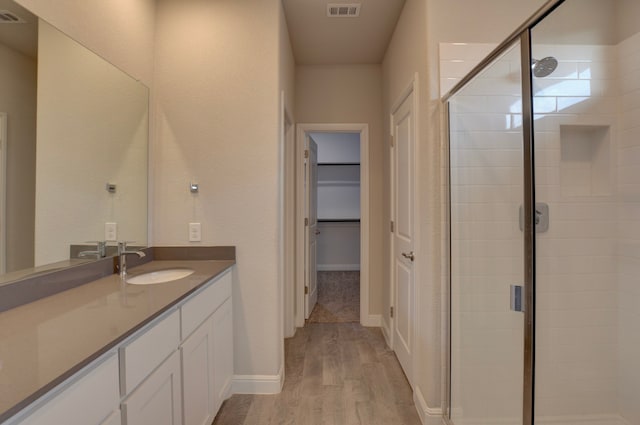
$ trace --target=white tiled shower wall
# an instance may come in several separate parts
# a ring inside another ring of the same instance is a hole
[[[615,46],[534,45],[534,57],[554,56],[560,61],[557,70],[547,78],[534,80],[536,151],[536,199],[550,205],[550,228],[537,236],[537,295],[536,410],[538,423],[640,424],[640,334],[639,329],[640,277],[640,34],[632,37]],[[509,101],[507,87],[518,87],[515,60],[507,67],[505,58],[456,97],[457,125],[452,130],[452,222],[460,224],[454,227],[454,278],[453,313],[461,320],[453,322],[453,412],[459,416],[456,424],[487,423],[498,419],[507,424],[510,418],[505,405],[520,406],[515,377],[522,371],[511,344],[518,344],[515,319],[509,313],[504,287],[521,279],[521,234],[515,233],[514,212],[523,196],[521,187],[508,180],[521,181],[519,111],[514,107],[517,91]],[[442,93],[459,77],[462,68],[471,69],[478,60],[465,52],[487,50],[486,44],[475,49],[461,45],[441,45],[441,62],[456,60],[457,66],[441,68]],[[497,70],[512,71],[501,78]],[[495,365],[502,365],[502,374],[496,373]],[[505,395],[504,385],[512,392]]]

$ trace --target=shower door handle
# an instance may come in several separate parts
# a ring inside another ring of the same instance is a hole
[[[510,305],[512,311],[521,312],[525,311],[523,299],[523,286],[519,285],[510,285]]]

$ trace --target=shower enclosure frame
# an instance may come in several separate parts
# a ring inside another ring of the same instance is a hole
[[[448,309],[445,343],[447,348],[446,359],[446,373],[443,416],[447,424],[454,425],[451,421],[451,385],[452,343],[451,338],[452,308],[451,292],[452,284],[451,248],[452,232],[451,209],[451,170],[450,165],[451,151],[449,126],[450,120],[449,101],[471,81],[517,42],[520,43],[522,95],[523,161],[524,173],[523,177],[524,191],[523,207],[524,215],[524,313],[524,353],[523,400],[522,425],[534,425],[535,355],[535,296],[536,246],[535,223],[535,177],[533,119],[533,98],[531,30],[567,0],[550,0],[476,66],[443,97],[445,121],[444,127],[447,135],[446,146],[446,157],[448,185],[447,201],[448,243],[449,258],[448,282],[446,294]]]

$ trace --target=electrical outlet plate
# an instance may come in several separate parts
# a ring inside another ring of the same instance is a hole
[[[105,223],[105,240],[108,241],[117,241],[117,223],[110,222],[106,222],[108,223]]]
[[[189,241],[192,242],[197,242],[201,241],[201,223],[189,223]]]

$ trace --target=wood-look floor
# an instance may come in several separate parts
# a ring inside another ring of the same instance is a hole
[[[412,391],[393,352],[388,349],[379,328],[365,328],[356,323],[312,323],[298,330],[293,338],[287,339],[285,343],[285,381],[283,391],[276,395],[235,395],[225,402],[213,424],[218,425],[371,425],[419,425],[420,423],[412,398]]]
[[[317,283],[318,297],[317,302],[307,322],[316,323],[359,322],[360,318],[360,275],[359,271],[321,271],[317,273]]]

